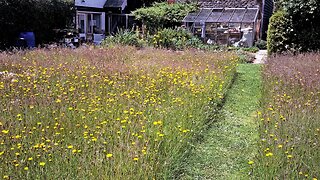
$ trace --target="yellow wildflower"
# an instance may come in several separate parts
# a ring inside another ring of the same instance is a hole
[[[266,154],[266,157],[270,157],[273,156],[273,153],[270,152]]]
[[[109,158],[110,158],[114,155],[112,154],[108,154],[106,155],[108,159]]]

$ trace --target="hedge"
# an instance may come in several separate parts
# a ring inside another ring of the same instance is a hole
[[[291,24],[291,22],[286,12],[282,11],[277,11],[270,19],[270,23],[269,23],[267,39],[267,44],[268,54],[279,53],[285,52],[285,51],[289,50],[290,46],[290,41],[292,29]]]
[[[316,51],[320,51],[320,23],[319,19],[320,15],[320,0],[277,0],[277,2],[280,12],[275,13],[270,20],[269,30],[268,35],[268,49],[269,53],[280,53],[288,50],[295,53]]]

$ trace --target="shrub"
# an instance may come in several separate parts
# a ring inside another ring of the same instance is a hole
[[[194,36],[188,31],[184,29],[180,28],[176,29],[172,29],[168,28],[169,29],[164,29],[155,34],[152,39],[154,47],[171,49],[176,50],[180,50],[188,48],[197,48],[202,49],[204,44],[203,43],[200,39]]]
[[[35,32],[36,39],[38,44],[45,43],[52,41],[54,37],[53,29],[63,29],[72,24],[74,13],[73,5],[74,7],[73,1],[61,0],[25,0],[21,1],[17,0],[0,0],[0,22],[1,26],[0,31],[0,48],[6,48],[15,44],[15,40],[18,36],[19,32],[27,31],[31,31]]]
[[[280,40],[280,45],[278,50],[277,47],[271,49],[271,53],[277,52],[281,52],[288,49],[295,52],[301,52],[318,51],[320,48],[320,35],[319,31],[320,27],[320,23],[319,19],[320,13],[320,1],[312,0],[278,0],[278,4],[280,9],[285,12],[283,18],[280,17],[281,12],[275,15],[280,19],[285,20],[285,22],[279,22],[282,33],[279,34]],[[287,35],[287,30],[291,31],[288,37]],[[282,47],[287,44],[287,49]],[[273,24],[278,21],[273,20]],[[278,25],[277,23],[273,26]]]
[[[102,43],[103,46],[114,45],[118,44],[125,45],[140,47],[144,46],[143,45],[143,42],[139,37],[136,32],[129,30],[119,30],[115,35],[106,37],[106,38]]]
[[[259,48],[257,47],[249,47],[247,48],[243,48],[242,47],[243,51],[251,53],[255,53],[259,51]]]
[[[267,41],[262,40],[258,40],[255,44],[256,47],[262,50],[267,49]]]
[[[137,32],[128,30],[120,30],[115,34],[113,36],[109,36],[102,42],[102,46],[112,46],[117,44],[130,46],[141,47],[149,46],[157,48],[164,48],[174,50],[181,50],[191,48],[195,48],[205,50],[214,50],[220,48],[216,46],[205,45],[199,38],[193,36],[189,31],[180,28],[176,29],[172,29],[168,28],[167,29],[163,29],[159,31],[154,35],[147,35],[145,39],[140,38]]]
[[[276,53],[280,53],[288,50],[292,29],[291,25],[291,21],[288,17],[287,13],[283,11],[279,11],[273,15],[270,19],[270,21],[268,29],[267,44],[268,54]]]
[[[195,6],[192,4],[181,3],[169,4],[165,2],[163,3],[155,3],[152,7],[142,8],[139,9],[133,12],[135,16],[136,20],[140,20],[141,21],[147,26],[148,30],[152,32],[156,32],[156,31],[164,28],[165,27],[172,27],[179,26],[184,17],[190,12],[190,11],[195,10]]]
[[[320,35],[319,31],[320,27],[320,23],[319,19],[320,13],[320,1],[316,0],[290,0],[284,2],[284,7],[287,12],[292,19],[292,23],[294,36],[293,35],[292,40],[296,45],[295,49],[299,51],[305,52],[312,51],[316,51],[320,49]]]

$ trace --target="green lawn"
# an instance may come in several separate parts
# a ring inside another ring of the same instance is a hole
[[[238,68],[234,83],[229,91],[219,117],[203,135],[203,140],[194,146],[194,150],[191,155],[185,163],[182,178],[185,179],[248,179],[248,175],[250,170],[248,163],[254,156],[256,151],[256,144],[258,136],[258,125],[255,119],[256,112],[259,107],[259,100],[261,97],[261,78],[260,73],[261,65],[247,64],[241,64]]]

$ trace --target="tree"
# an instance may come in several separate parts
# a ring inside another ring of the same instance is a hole
[[[38,44],[49,42],[53,39],[53,29],[58,28],[64,28],[71,24],[73,19],[74,14],[73,9],[73,2],[69,1],[57,0],[1,0],[0,3],[0,48],[4,48],[15,44],[15,40],[20,32],[25,31],[33,31],[36,35],[36,39]]]
[[[133,15],[134,13],[136,19],[142,21],[147,27],[151,32],[154,32],[165,27],[173,27],[181,24],[181,22],[186,15],[191,11],[195,10],[195,8],[194,4],[179,3],[171,4],[165,2],[163,3],[157,3],[153,4],[153,6],[145,8],[140,8],[133,12]]]
[[[290,19],[292,23],[292,36],[290,40],[292,44],[295,44],[296,50],[305,52],[306,51],[315,51],[320,49],[320,23],[319,19],[320,15],[320,0],[278,0],[279,8],[284,10]]]

